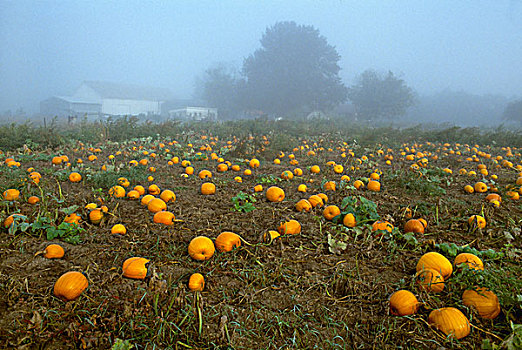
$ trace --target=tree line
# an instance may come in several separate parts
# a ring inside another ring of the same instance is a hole
[[[394,118],[405,115],[410,107],[414,106],[418,99],[417,95],[405,81],[391,71],[384,73],[369,69],[361,73],[352,86],[346,87],[339,76],[340,69],[339,62],[341,57],[337,51],[317,29],[310,25],[299,25],[292,21],[277,23],[266,29],[260,40],[260,47],[243,60],[242,68],[238,70],[225,64],[218,64],[208,68],[198,80],[196,88],[198,96],[219,109],[220,115],[226,118],[267,115],[275,117],[294,117],[303,116],[313,111],[329,111],[350,100],[354,116],[360,119]],[[522,100],[509,103],[504,113],[504,118],[522,122]]]

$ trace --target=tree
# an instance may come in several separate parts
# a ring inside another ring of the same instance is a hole
[[[243,74],[245,78],[245,86],[242,90],[242,99],[249,109],[260,109],[266,112],[281,115],[296,112],[330,108],[346,100],[347,89],[343,84],[338,74],[340,70],[338,63],[340,56],[334,47],[329,45],[325,37],[320,35],[319,31],[312,26],[298,25],[294,22],[279,22],[271,27],[267,28],[260,41],[261,47],[243,61]]]
[[[366,119],[379,118],[391,118],[404,115],[407,109],[414,104],[415,98],[413,90],[405,84],[404,80],[397,78],[390,70],[386,76],[379,74],[373,70],[366,70],[360,75],[356,84],[349,89],[348,96],[357,111],[358,115]]]
[[[233,116],[234,113],[238,111],[239,106],[238,95],[238,91],[240,80],[236,71],[232,68],[223,63],[215,65],[204,72],[203,77],[199,78],[196,84],[196,94],[205,101],[212,107],[218,108],[218,112],[221,116],[228,117]]]
[[[521,99],[509,103],[506,107],[503,114],[503,118],[506,120],[517,121],[521,123],[522,123],[522,99]]]

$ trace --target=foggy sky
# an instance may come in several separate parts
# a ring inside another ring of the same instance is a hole
[[[390,70],[401,77],[420,94],[431,94],[445,89],[466,91],[475,94],[501,94],[509,97],[522,95],[522,0],[470,1],[345,1],[341,0],[323,1],[222,1],[131,1],[127,0],[113,1],[12,1],[0,0],[0,112],[21,107],[30,112],[37,112],[40,101],[54,95],[71,95],[83,80],[100,80],[170,88],[176,98],[186,98],[192,95],[195,77],[211,65],[220,62],[226,62],[240,68],[244,58],[260,47],[259,40],[266,28],[278,21],[294,20],[297,24],[314,25],[341,54],[341,76],[348,87],[359,73],[369,68],[384,71]]]

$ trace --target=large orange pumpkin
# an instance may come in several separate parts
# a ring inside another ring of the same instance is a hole
[[[465,315],[459,310],[455,308],[451,307],[444,308],[433,310],[430,314],[428,318],[428,323],[432,326],[441,331],[447,335],[459,339],[466,337],[470,332],[470,325],[469,321]]]
[[[53,291],[54,295],[64,301],[70,301],[74,300],[79,297],[82,292],[87,288],[89,284],[87,279],[82,273],[74,271],[70,271],[62,275],[56,282],[54,286]]]
[[[148,274],[148,264],[150,260],[145,258],[139,257],[131,257],[124,261],[122,268],[123,270],[123,276],[128,278],[135,279],[145,279]]]
[[[420,305],[417,299],[414,294],[409,291],[405,290],[399,290],[392,294],[389,301],[390,311],[391,315],[402,316],[411,315],[416,313]]]
[[[469,307],[475,308],[478,313],[480,317],[487,319],[492,319],[496,318],[499,314],[501,310],[498,298],[493,292],[486,289],[482,287],[483,288],[477,288],[477,290],[466,290],[462,296],[463,304]]]
[[[286,234],[297,234],[301,233],[301,224],[296,220],[291,220],[287,221],[280,224],[278,228],[279,233],[283,235]]]
[[[241,245],[241,238],[236,234],[232,232],[229,232],[225,231],[220,234],[216,239],[215,244],[218,250],[222,252],[228,252]]]
[[[450,277],[453,271],[452,265],[448,259],[439,253],[435,252],[428,252],[421,257],[418,262],[416,268],[416,272],[427,269],[432,269],[440,273],[441,273],[442,277],[446,280]]]
[[[210,238],[203,236],[199,236],[192,239],[188,247],[188,252],[191,257],[196,260],[207,260],[211,258],[215,252],[215,248],[214,244]]]
[[[276,186],[271,186],[273,187],[268,188],[266,192],[266,198],[271,202],[279,202],[283,201],[285,197],[285,193],[284,190]]]
[[[482,261],[480,258],[473,254],[469,253],[461,253],[456,256],[454,263],[456,269],[459,265],[463,264],[467,264],[470,269],[483,270],[484,270],[484,266]]]

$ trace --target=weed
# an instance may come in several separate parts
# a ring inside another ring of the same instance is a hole
[[[238,194],[231,199],[233,206],[232,210],[240,212],[250,212],[256,209],[253,203],[257,202],[256,201],[255,197],[241,191]]]

